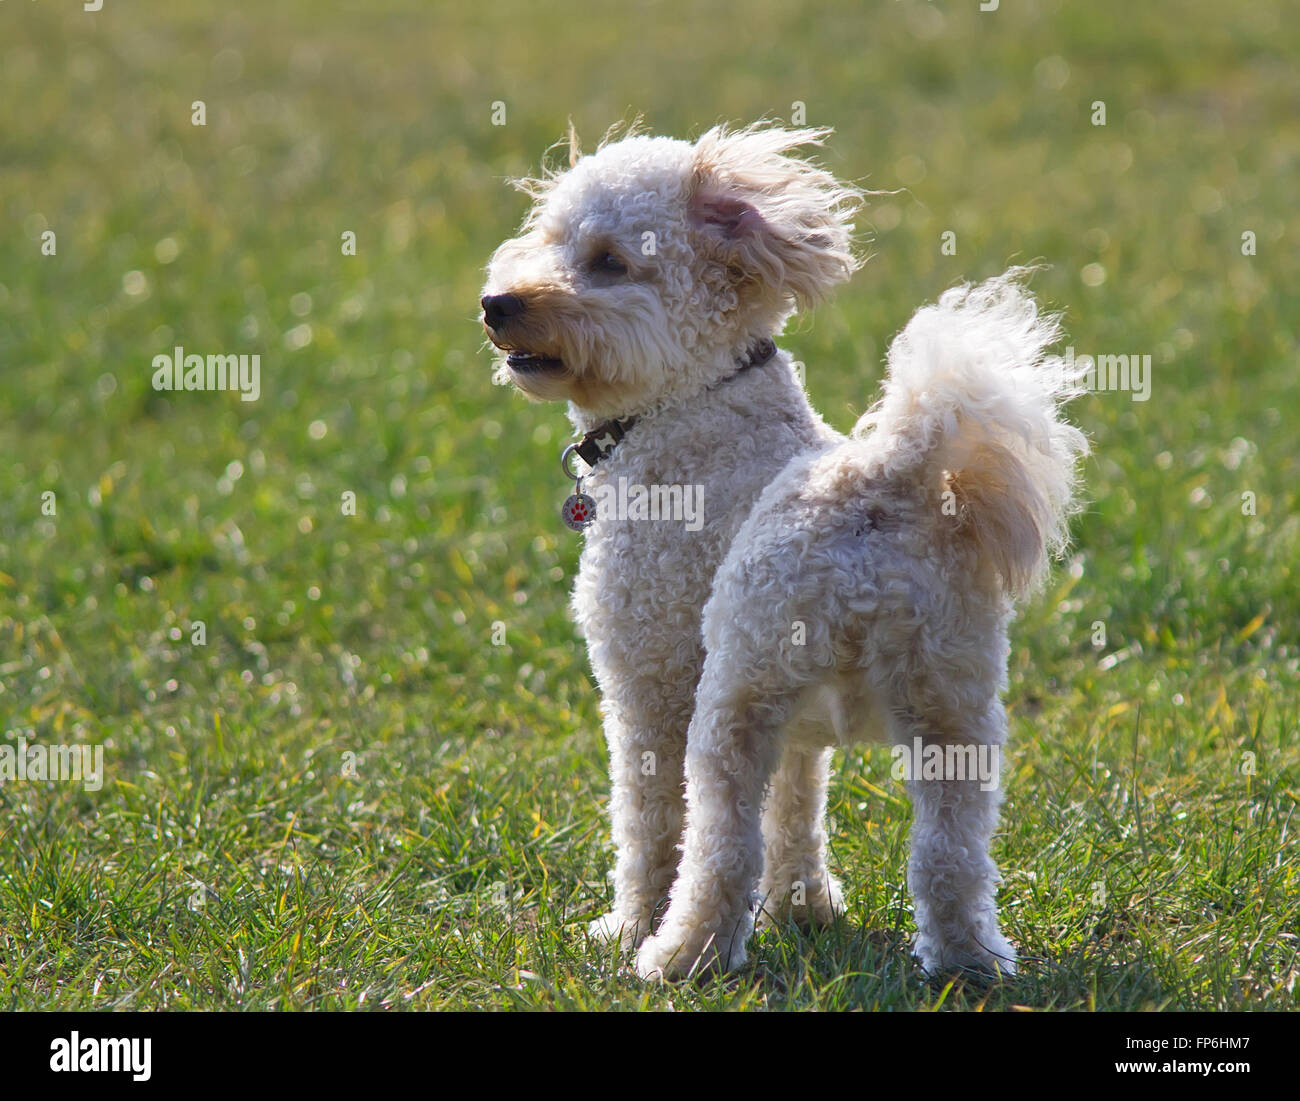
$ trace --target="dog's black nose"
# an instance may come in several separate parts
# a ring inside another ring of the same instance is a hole
[[[489,328],[496,329],[504,322],[523,314],[526,309],[525,300],[517,295],[511,294],[487,295],[480,301],[484,312],[484,321]]]

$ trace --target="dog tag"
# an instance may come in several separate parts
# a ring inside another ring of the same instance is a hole
[[[596,520],[596,503],[594,499],[581,491],[581,480],[579,480],[573,493],[563,503],[561,513],[564,522],[571,530],[582,531]]]
[[[574,491],[563,503],[561,513],[564,523],[572,530],[581,532],[596,520],[596,503],[593,498],[582,492],[582,477],[572,469],[570,459],[578,450],[579,444],[570,444],[564,450],[561,456],[561,466],[566,476],[575,482]]]

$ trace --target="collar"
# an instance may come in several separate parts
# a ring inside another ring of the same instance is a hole
[[[612,418],[602,422],[585,434],[580,441],[568,446],[592,468],[610,455],[629,430],[636,424],[639,418],[633,417]],[[730,381],[751,368],[764,365],[776,355],[777,347],[771,338],[762,338],[750,347],[740,360],[736,371],[708,388],[714,389]]]

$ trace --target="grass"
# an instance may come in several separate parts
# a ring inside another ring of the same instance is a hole
[[[105,747],[104,786],[0,782],[0,1006],[19,1008],[1279,1009],[1300,1005],[1300,877],[1294,816],[1300,796],[1300,520],[1297,516],[1300,128],[1299,30],[1282,3],[1088,4],[886,4],[654,4],[590,18],[496,0],[440,12],[387,0],[322,8],[295,0],[245,10],[179,1],[153,9],[6,4],[0,14],[3,169],[0,186],[0,733]],[[1041,258],[1038,293],[1064,311],[1073,348],[1153,355],[1152,400],[1099,392],[1073,407],[1095,446],[1073,553],[1014,632],[1007,804],[997,845],[1006,929],[1027,958],[1023,977],[989,989],[923,982],[906,949],[913,925],[903,881],[909,808],[882,748],[840,753],[830,803],[832,859],[850,894],[847,918],[813,937],[777,930],[755,941],[751,969],[704,985],[646,990],[582,933],[608,902],[607,784],[594,685],[565,608],[581,540],[560,527],[562,412],[493,388],[474,317],[483,261],[525,212],[503,177],[531,171],[571,116],[588,139],[635,110],[657,131],[689,135],[719,120],[789,117],[794,101],[836,131],[825,158],[838,174],[884,190],[862,222],[874,259],[839,297],[781,337],[805,364],[814,403],[842,429],[872,400],[887,338],[950,283]],[[154,392],[151,359],[173,348],[262,354],[262,398]]]

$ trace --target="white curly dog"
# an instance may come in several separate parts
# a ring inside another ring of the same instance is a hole
[[[572,604],[599,684],[612,774],[612,830],[617,849],[613,907],[591,930],[637,951],[635,969],[644,978],[673,978],[740,967],[756,919],[828,923],[844,908],[840,889],[827,867],[824,822],[831,747],[867,736],[949,753],[1002,746],[1008,732],[1003,702],[1012,602],[1031,593],[1065,535],[1084,435],[1059,418],[1059,406],[1077,391],[1076,378],[1043,350],[1058,337],[1054,319],[1040,316],[1017,271],[978,286],[953,288],[916,314],[891,346],[883,395],[846,438],[831,430],[811,407],[789,355],[771,342],[798,306],[814,303],[857,269],[849,226],[862,194],[791,150],[821,143],[829,131],[714,127],[693,143],[633,134],[583,158],[571,133],[569,171],[518,183],[536,199],[519,235],[492,256],[481,305],[488,337],[502,352],[496,377],[536,400],[567,400],[583,466],[566,453],[570,476],[585,475],[565,517],[587,532]],[[995,899],[998,871],[989,853],[1001,788],[945,767],[906,777],[915,812],[908,875],[918,929],[915,950],[927,972],[1015,973],[1015,951],[999,930]],[[703,506],[694,525],[676,513],[687,498]]]

